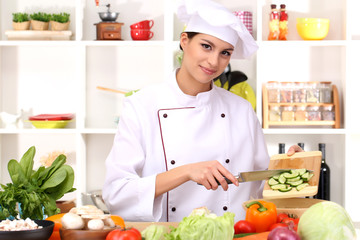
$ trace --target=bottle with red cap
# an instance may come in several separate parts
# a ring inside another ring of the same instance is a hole
[[[271,10],[269,22],[269,31],[268,40],[277,40],[279,36],[279,18],[280,18],[278,10],[276,8],[276,4],[271,4]]]
[[[287,40],[288,28],[288,14],[286,10],[286,6],[285,4],[281,4],[280,7],[280,13],[279,30],[279,40]]]

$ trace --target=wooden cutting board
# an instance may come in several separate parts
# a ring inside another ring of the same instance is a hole
[[[272,190],[268,184],[268,181],[266,181],[263,191],[263,199],[289,198],[311,196],[316,195],[318,191],[319,175],[320,175],[321,159],[322,153],[319,151],[309,151],[307,152],[298,152],[291,156],[287,156],[287,154],[276,154],[271,157],[268,169],[300,169],[305,168],[308,170],[313,170],[314,176],[309,180],[308,184],[310,185],[299,191],[294,188],[288,192],[281,192],[277,190]]]

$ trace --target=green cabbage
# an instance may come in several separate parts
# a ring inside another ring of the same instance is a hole
[[[161,225],[152,224],[146,228],[141,232],[142,237],[146,239],[147,240],[160,240],[164,239],[163,235],[165,234],[167,229],[166,228],[165,226]]]
[[[354,226],[350,217],[344,208],[338,204],[334,202],[329,201],[326,201],[315,204],[305,211],[301,217],[298,226],[298,233],[302,240],[352,240],[356,239],[356,234]]]
[[[168,240],[228,240],[232,240],[234,235],[234,220],[235,214],[230,212],[226,212],[223,216],[217,216],[211,213],[210,214],[199,211],[195,211],[195,213],[183,218],[183,219],[179,224],[177,228],[172,229],[170,233],[165,234],[165,239]]]

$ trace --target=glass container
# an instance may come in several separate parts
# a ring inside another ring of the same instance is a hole
[[[319,91],[318,82],[308,82],[306,88],[306,102],[311,103],[318,103],[319,101]]]
[[[294,106],[286,105],[284,106],[282,106],[281,115],[282,121],[294,121],[295,119],[295,113],[293,107]]]
[[[331,82],[320,82],[319,87],[319,102],[324,103],[332,103],[332,87]]]
[[[279,106],[270,106],[269,111],[269,121],[281,121],[281,111]]]
[[[320,107],[317,105],[309,105],[308,107],[307,105],[308,120],[311,121],[320,121],[321,119],[321,114]]]
[[[280,102],[283,103],[292,103],[293,101],[293,88],[294,84],[291,82],[281,82],[280,91]]]
[[[280,86],[279,82],[274,81],[270,81],[268,82],[267,82],[266,86],[268,93],[268,99],[269,103],[279,103],[280,101],[280,91],[279,86]]]
[[[323,105],[321,109],[322,120],[329,121],[334,121],[335,119],[335,115],[334,108],[332,104],[325,104],[327,105]]]
[[[296,106],[295,109],[295,121],[307,121],[308,119],[308,113],[305,105],[300,105],[302,106]]]

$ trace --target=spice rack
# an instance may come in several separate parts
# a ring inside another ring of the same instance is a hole
[[[282,103],[276,102],[278,103],[269,102],[268,88],[267,88],[266,84],[263,84],[262,89],[263,111],[263,128],[266,129],[272,126],[330,126],[334,128],[340,128],[340,109],[338,91],[336,85],[332,85],[332,103],[296,103],[292,102]],[[276,107],[280,108],[285,106],[296,107],[307,107],[312,106],[321,108],[322,107],[332,107],[334,114],[334,120],[290,120],[292,121],[284,120],[280,120],[276,121],[270,120],[270,113],[269,109],[272,107]]]

